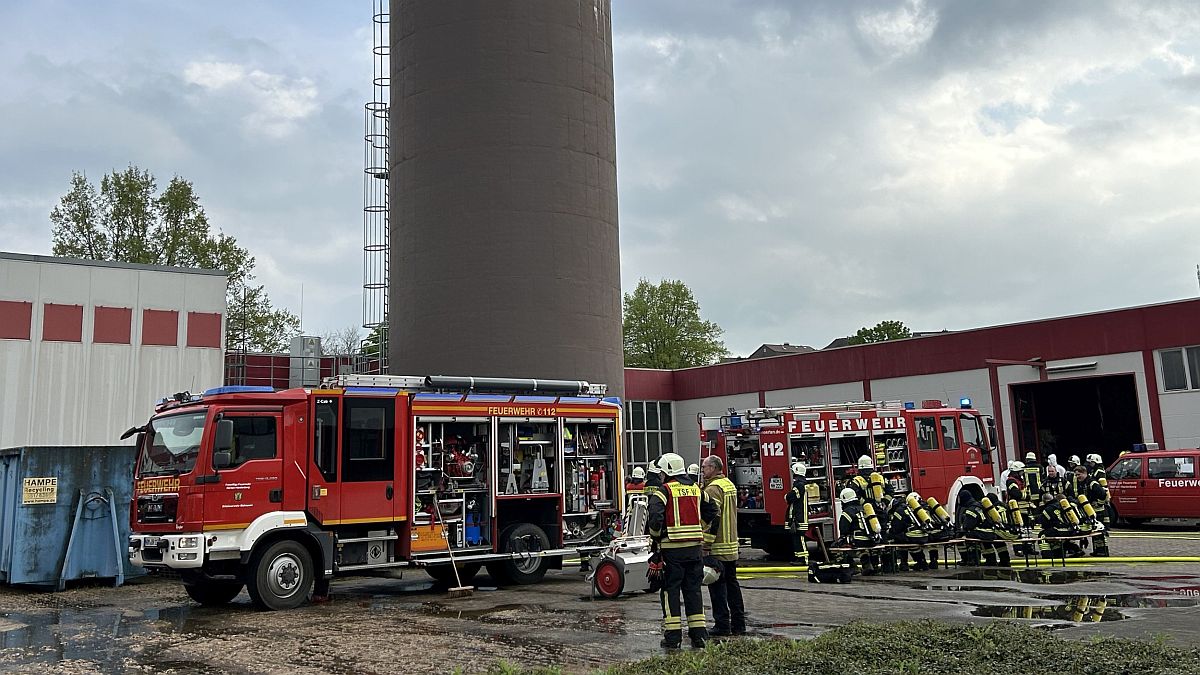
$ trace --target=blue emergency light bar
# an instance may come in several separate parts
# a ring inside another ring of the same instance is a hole
[[[964,397],[960,399],[960,408],[972,408],[972,402],[969,397]]]
[[[904,403],[904,408],[907,410],[912,410],[916,408],[916,406],[915,402],[909,401],[908,401]]]
[[[205,391],[202,395],[205,397],[226,394],[251,393],[274,393],[273,387],[265,386],[230,385],[213,388]]]

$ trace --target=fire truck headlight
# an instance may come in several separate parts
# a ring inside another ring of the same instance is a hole
[[[960,408],[972,408],[972,402],[969,397],[965,397],[960,399]]]
[[[178,548],[196,548],[199,544],[199,537],[195,536],[186,536],[179,539]]]
[[[182,561],[188,561],[197,559],[197,553],[178,553],[178,559]]]

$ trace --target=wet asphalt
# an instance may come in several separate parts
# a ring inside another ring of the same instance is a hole
[[[88,584],[59,593],[0,587],[0,669],[18,672],[175,672],[318,673],[483,671],[500,659],[529,666],[556,665],[575,672],[658,654],[660,612],[657,597],[636,594],[613,601],[591,599],[587,582],[575,571],[554,572],[536,587],[493,588],[485,573],[477,577],[473,596],[451,599],[419,570],[383,576],[346,578],[335,582],[332,601],[281,613],[256,612],[244,592],[227,608],[208,609],[192,603],[173,578],[142,577],[118,589]],[[742,582],[749,614],[749,639],[810,637],[855,619],[886,620],[934,618],[952,621],[1012,620],[1044,627],[1066,638],[1097,635],[1168,636],[1181,645],[1200,644],[1200,564],[1116,564],[1096,559],[1064,569],[954,569],[856,579],[849,585],[819,586],[796,574],[749,574]],[[1110,545],[1114,556],[1200,556],[1200,534],[1196,527],[1116,531]],[[768,564],[751,550],[746,565]]]

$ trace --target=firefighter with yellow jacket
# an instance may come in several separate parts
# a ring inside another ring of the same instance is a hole
[[[664,615],[664,637],[660,645],[667,649],[680,649],[682,642],[681,594],[692,648],[703,648],[706,642],[707,631],[701,592],[703,573],[702,546],[706,529],[714,535],[719,529],[721,521],[719,506],[688,477],[684,459],[676,453],[666,453],[659,461],[659,468],[665,476],[662,487],[649,499],[648,532],[657,542],[664,566],[664,584],[659,596]]]
[[[805,536],[809,528],[809,502],[806,477],[807,467],[803,462],[797,461],[790,466],[793,480],[790,491],[786,494],[787,510],[785,524],[791,533],[793,553],[792,564],[797,565],[808,565],[808,551]]]
[[[743,635],[746,631],[746,615],[741,588],[737,578],[737,564],[739,557],[739,546],[737,510],[738,493],[735,485],[726,477],[724,463],[721,457],[712,454],[700,464],[705,484],[705,492],[720,506],[720,523],[715,535],[706,535],[705,553],[716,559],[721,568],[721,575],[708,586],[715,628],[708,634],[712,636]]]

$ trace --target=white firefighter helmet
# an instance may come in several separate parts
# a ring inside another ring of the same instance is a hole
[[[718,580],[721,575],[721,570],[716,567],[705,564],[703,568],[703,573],[702,584],[707,586]]]
[[[681,476],[687,473],[684,461],[682,457],[675,453],[666,453],[660,458],[659,463],[660,470],[664,472],[669,476]]]
[[[1036,454],[1032,451],[1026,453],[1025,458],[1026,463],[1035,463],[1037,458]]]
[[[1007,465],[1007,469],[1011,472],[1017,470],[1017,465],[1021,463],[1015,460],[1010,460]]]
[[[632,472],[632,478],[637,479],[644,479],[646,475],[645,469],[639,466],[634,468]]]
[[[1091,463],[1098,464],[1102,464],[1102,457],[1097,453],[1087,454],[1087,461]]]
[[[1023,471],[1025,467],[1024,462],[1018,461],[1013,461],[1011,464],[1012,471],[1017,472]]]
[[[846,487],[842,489],[839,495],[839,501],[843,503],[854,502],[857,498],[857,493],[851,488]]]
[[[1072,455],[1069,459],[1069,465],[1077,465],[1081,463],[1078,455]]]
[[[922,502],[921,496],[918,492],[914,491],[906,495],[906,500],[912,500],[914,499],[919,502]]]
[[[687,474],[698,475],[700,474],[700,466],[695,463],[691,463],[687,468]]]
[[[797,461],[792,463],[790,468],[793,475],[798,476],[804,476],[807,471],[807,467],[804,462]]]
[[[872,458],[868,455],[863,455],[858,459],[857,466],[858,470],[870,469],[874,469],[874,462]]]

